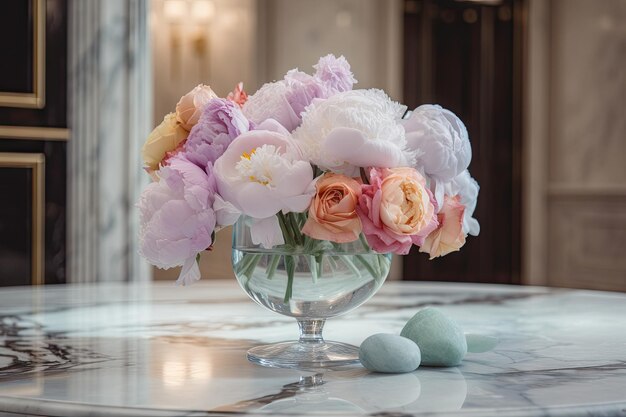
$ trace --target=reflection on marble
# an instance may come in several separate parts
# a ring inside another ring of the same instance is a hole
[[[375,332],[398,332],[408,318],[425,305],[436,305],[470,332],[495,336],[502,340],[493,352],[468,355],[461,366],[447,369],[421,368],[412,373],[398,375],[374,374],[359,366],[304,372],[259,367],[246,361],[247,348],[263,343],[295,338],[297,331],[294,320],[271,313],[251,302],[232,280],[180,288],[171,285],[117,284],[5,289],[0,291],[0,413],[27,413],[60,416],[105,415],[293,415],[314,414],[355,415],[446,415],[481,416],[625,415],[626,400],[626,295],[523,287],[414,283],[387,283],[373,299],[349,315],[328,321],[325,336],[330,339],[357,344]]]

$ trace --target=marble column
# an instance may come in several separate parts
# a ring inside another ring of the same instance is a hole
[[[69,208],[68,235],[69,239],[68,266],[69,282],[122,281],[148,280],[150,276],[149,268],[138,255],[137,237],[138,219],[135,202],[147,179],[141,168],[140,149],[152,126],[152,84],[148,20],[150,2],[146,0],[72,0],[69,4],[69,119],[72,133],[68,153],[68,204]]]

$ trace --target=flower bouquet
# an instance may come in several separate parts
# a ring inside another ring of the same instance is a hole
[[[392,254],[406,255],[414,245],[433,259],[461,249],[468,234],[478,235],[479,225],[473,216],[479,188],[467,170],[472,155],[466,127],[453,113],[436,105],[423,105],[410,112],[379,89],[354,90],[355,79],[345,58],[330,55],[320,58],[313,75],[292,69],[281,80],[263,85],[254,95],[247,96],[241,83],[225,98],[220,98],[207,86],[201,84],[180,99],[174,113],[168,114],[149,136],[143,148],[144,166],[154,181],[143,191],[140,200],[140,254],[158,268],[182,267],[177,283],[187,285],[201,278],[197,260],[203,251],[212,249],[217,231],[234,223],[232,264],[239,284],[255,301],[271,310],[297,318],[302,333],[299,341],[256,347],[248,352],[249,359],[268,366],[315,367],[356,362],[356,347],[334,342],[325,342],[321,336],[324,320],[357,307],[378,291],[389,271]]]

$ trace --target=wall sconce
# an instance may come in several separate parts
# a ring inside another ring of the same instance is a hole
[[[181,48],[182,42],[186,40],[191,45],[199,63],[199,69],[200,73],[203,78],[208,78],[209,74],[205,65],[210,56],[209,46],[210,42],[209,35],[205,28],[215,15],[215,3],[211,0],[165,0],[163,3],[163,13],[165,20],[170,24],[170,43],[173,56],[170,61],[172,66],[172,77],[178,77],[180,72],[181,52]]]

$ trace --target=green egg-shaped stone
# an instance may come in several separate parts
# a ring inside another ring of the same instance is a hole
[[[443,367],[459,365],[467,353],[467,344],[465,336],[461,328],[452,320],[435,308],[425,308],[414,315],[405,325],[400,334],[402,336],[412,340],[418,345],[421,352],[421,364],[428,366],[439,366]]]

